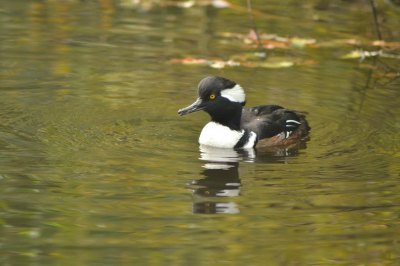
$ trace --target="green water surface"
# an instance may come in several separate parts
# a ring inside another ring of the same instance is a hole
[[[254,65],[226,66],[181,63],[188,58],[226,61],[241,58],[244,62],[258,50],[255,45],[235,35],[247,35],[252,27],[247,10],[246,1],[229,1],[230,7],[220,8],[224,1],[160,1],[104,0],[100,1],[2,0],[0,4],[0,265],[384,265],[400,265],[400,100],[399,71],[400,9],[386,1],[376,1],[378,20],[383,39],[393,45],[385,47],[384,53],[393,56],[342,59],[344,55],[359,49],[375,51],[380,48],[372,45],[378,38],[370,4],[364,1],[251,1],[259,34],[275,34],[282,38],[299,38],[313,44],[283,42],[267,49],[267,64],[257,65],[260,59],[251,59]],[[298,149],[267,152],[200,149],[197,142],[200,131],[209,120],[207,113],[197,113],[179,118],[177,111],[195,101],[198,81],[208,75],[219,75],[233,80],[245,87],[248,107],[264,104],[276,104],[309,112],[307,117],[312,129],[309,140]]]

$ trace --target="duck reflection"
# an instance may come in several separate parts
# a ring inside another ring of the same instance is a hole
[[[244,157],[250,158],[255,155],[253,154],[254,150],[245,151],[245,150],[237,151],[233,149],[223,149],[201,145],[200,148],[201,156],[201,160],[207,161],[201,174],[205,177],[201,179],[193,181],[190,185],[198,187],[193,189],[193,194],[204,198],[217,197],[235,197],[240,194],[241,180],[240,182],[238,167],[239,169],[239,161],[243,161]],[[219,214],[224,213],[239,213],[239,210],[236,204],[232,202],[222,201],[217,202],[213,201],[202,201],[193,203],[193,213],[206,213],[208,214],[215,213]]]
[[[205,178],[198,180],[193,181],[190,185],[201,186],[200,188],[194,189],[193,194],[204,197],[234,197],[239,195],[241,184],[239,177],[238,169],[239,163],[238,162],[234,163],[228,163],[224,164],[218,163],[208,163],[203,167],[211,167],[203,171],[202,174]]]
[[[253,149],[243,149],[239,150],[219,148],[200,145],[200,159],[207,162],[202,166],[206,169],[201,172],[203,178],[191,182],[192,190],[193,194],[202,198],[209,198],[209,200],[193,202],[193,213],[216,214],[231,214],[240,213],[238,206],[233,202],[226,199],[232,197],[236,197],[240,195],[241,185],[241,181],[239,175],[239,162],[246,162],[281,163],[286,163],[286,157],[297,156],[299,149],[305,149],[305,143],[302,143],[297,146],[290,149],[279,149],[275,148],[271,150],[257,151]],[[218,197],[222,200],[210,200]]]

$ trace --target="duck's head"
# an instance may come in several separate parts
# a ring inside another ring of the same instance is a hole
[[[180,116],[203,110],[210,114],[213,119],[217,119],[220,117],[224,117],[231,114],[236,110],[241,109],[245,104],[245,94],[242,87],[234,82],[224,78],[215,76],[210,76],[203,79],[198,86],[198,99],[194,103],[187,107],[179,110],[178,113]]]

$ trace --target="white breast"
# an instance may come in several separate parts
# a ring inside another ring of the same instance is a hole
[[[222,148],[233,148],[244,134],[244,130],[238,131],[232,130],[228,127],[215,122],[209,122],[203,129],[200,135],[199,139],[199,143],[205,145]]]

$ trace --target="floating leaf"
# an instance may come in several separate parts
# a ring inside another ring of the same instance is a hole
[[[225,63],[221,61],[213,61],[215,62],[211,62],[210,65],[212,68],[220,68],[218,69],[223,68],[225,67]]]
[[[284,48],[284,47],[288,47],[290,44],[290,42],[283,42],[271,40],[269,41],[262,41],[262,43],[264,47],[264,48],[269,49],[273,49],[277,47]]]
[[[287,61],[275,62],[270,62],[266,61],[268,62],[263,62],[259,64],[260,67],[267,68],[285,68],[290,67],[294,65],[294,62]]]
[[[400,48],[400,43],[398,42],[386,42],[382,40],[378,40],[371,43],[375,46],[378,46],[392,48]]]
[[[291,39],[290,40],[290,46],[296,47],[298,48],[302,48],[311,44],[315,44],[316,42],[316,40],[314,39],[304,39],[295,37]]]
[[[169,61],[175,63],[190,64],[208,64],[208,61],[204,59],[197,59],[189,57],[190,58],[178,59],[172,59]]]
[[[361,58],[375,56],[379,55],[383,52],[379,51],[372,51],[372,52],[360,50],[355,50],[357,51],[353,51],[348,54],[344,55],[339,58],[344,59],[348,59]]]
[[[227,8],[231,7],[231,4],[225,1],[221,0],[215,0],[213,1],[212,2],[212,6],[215,8]]]
[[[259,57],[257,53],[243,53],[245,54],[240,54],[232,55],[230,58],[235,61],[239,61],[243,62],[244,61],[255,60],[259,60],[260,57]]]
[[[196,65],[197,64],[204,65],[208,65],[213,68],[223,68],[226,66],[238,66],[242,63],[233,61],[234,60],[225,61],[221,59],[213,59],[209,60],[205,59],[198,59],[192,58],[188,57],[190,58],[180,59],[173,59],[169,61],[175,63],[188,64],[192,64]]]
[[[332,40],[324,42],[318,43],[313,44],[312,46],[317,47],[334,47],[352,45],[357,45],[358,47],[362,43],[354,39],[335,39],[337,40]]]
[[[340,57],[342,59],[348,59],[361,58],[362,56],[362,52],[359,50],[355,50],[357,51],[353,51],[347,54]]]
[[[195,2],[196,1],[185,1],[187,2],[179,3],[178,2],[178,6],[181,7],[185,8],[189,8],[193,6],[194,6]]]
[[[307,65],[315,65],[320,64],[316,61],[311,59],[309,60],[307,60],[302,63],[302,64]]]
[[[217,69],[223,68],[226,66],[230,66],[234,67],[237,66],[252,67],[275,68],[284,68],[293,66],[297,62],[293,61],[288,61],[287,58],[274,58],[267,61],[259,62],[259,55],[254,53],[246,53],[248,54],[236,55],[232,56],[230,60],[226,61],[219,59],[211,59],[213,60],[191,58],[191,57],[183,59],[173,59],[169,61],[174,63],[189,64],[196,64],[207,65],[213,68],[219,68]],[[308,62],[304,62],[308,64],[313,64]]]
[[[399,77],[400,75],[400,73],[395,73],[392,72],[388,73],[384,73],[376,74],[375,76],[378,78],[386,78],[390,77],[388,78]]]
[[[159,4],[162,6],[174,6],[184,8],[189,8],[193,6],[194,6],[195,2],[195,1],[178,2],[172,1],[166,1]]]

